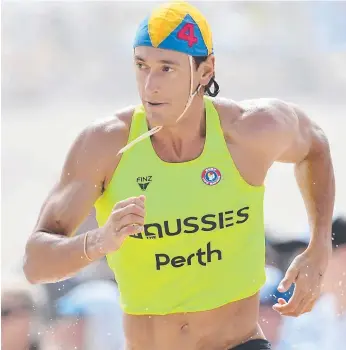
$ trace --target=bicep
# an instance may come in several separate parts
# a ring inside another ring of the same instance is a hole
[[[101,160],[97,155],[97,151],[90,137],[82,133],[76,140],[72,146],[66,158],[59,180],[48,195],[42,206],[34,231],[34,232],[43,231],[67,236],[72,235],[89,213],[94,203],[102,192],[104,177],[104,172],[102,167]]]
[[[84,182],[80,180],[73,180],[67,183],[58,183],[52,190],[46,199],[42,207],[34,230],[35,232],[42,231],[67,236],[72,235],[77,228],[88,215],[94,203],[100,194],[101,192],[100,187],[89,182]]]
[[[295,164],[299,163],[308,157],[318,153],[325,149],[328,144],[328,141],[322,129],[312,120],[299,108],[292,105],[291,107],[297,118],[298,123],[297,128],[292,131],[292,137],[287,147],[280,155],[277,160],[280,162],[295,163]]]

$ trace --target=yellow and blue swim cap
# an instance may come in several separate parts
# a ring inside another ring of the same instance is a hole
[[[161,5],[150,14],[140,25],[137,31],[134,43],[134,48],[140,46],[147,46],[164,49],[178,51],[193,56],[207,56],[213,53],[212,34],[208,22],[198,9],[186,2],[182,1],[175,1]]]

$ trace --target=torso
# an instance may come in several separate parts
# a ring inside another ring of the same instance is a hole
[[[228,304],[219,308],[213,310],[195,313],[165,315],[163,316],[140,316],[124,315],[124,324],[125,334],[127,341],[127,350],[147,349],[188,350],[227,350],[241,343],[251,339],[264,338],[261,330],[257,323],[258,315],[259,299],[257,295],[237,302]]]
[[[212,310],[193,313],[180,313],[160,316],[156,315],[124,315],[124,325],[128,349],[148,349],[152,350],[161,349],[180,349],[184,350],[207,349],[216,349],[225,350],[235,346],[242,342],[250,339],[263,338],[263,335],[257,323],[258,317],[259,302],[258,293],[250,297],[230,303]],[[214,105],[218,112],[228,149],[241,176],[250,185],[259,186],[263,184],[266,174],[272,162],[257,153],[255,148],[249,148],[246,142],[246,135],[242,129],[241,123],[242,115],[247,110],[232,102],[223,102],[214,101]],[[108,121],[107,132],[114,132],[114,139],[119,143],[107,157],[110,165],[105,178],[105,187],[106,189],[121,158],[116,155],[118,150],[126,143],[134,109],[130,108],[118,114],[118,119]],[[196,141],[190,151],[189,158],[193,159],[199,157],[205,141],[203,135],[198,142]],[[157,156],[166,161],[170,161],[170,154],[156,150]]]

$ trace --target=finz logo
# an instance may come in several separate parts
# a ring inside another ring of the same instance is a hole
[[[204,169],[201,175],[202,181],[206,184],[212,186],[218,184],[221,179],[221,175],[220,171],[217,168],[211,167],[209,168]]]
[[[142,191],[146,191],[146,190],[148,186],[152,180],[152,176],[147,176],[143,177],[138,177],[137,180],[136,180],[139,186],[142,190]]]

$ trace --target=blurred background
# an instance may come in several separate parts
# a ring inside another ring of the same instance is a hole
[[[26,240],[34,225],[42,202],[59,175],[66,152],[80,130],[95,119],[111,115],[119,108],[138,102],[132,58],[132,42],[138,24],[158,2],[133,2],[27,1],[2,1],[1,9],[2,189],[1,255],[2,291],[1,305],[2,350],[32,349],[120,350],[123,343],[122,326],[116,284],[103,260],[93,264],[68,281],[39,287],[27,285],[23,277],[21,267]],[[309,231],[304,205],[295,182],[292,165],[276,164],[268,175],[265,207],[267,234],[267,285],[262,289],[261,322],[268,337],[278,350],[298,349],[319,350],[339,349],[345,341],[346,277],[345,218],[346,212],[346,166],[345,155],[346,105],[346,2],[332,1],[306,2],[192,2],[206,15],[213,31],[216,60],[216,77],[221,89],[221,96],[237,100],[260,97],[276,97],[299,104],[325,131],[330,141],[337,183],[334,228],[335,238],[333,258],[323,297],[312,313],[297,319],[281,318],[270,309],[278,296],[275,288],[293,257],[306,247]],[[78,233],[96,226],[92,212]]]

